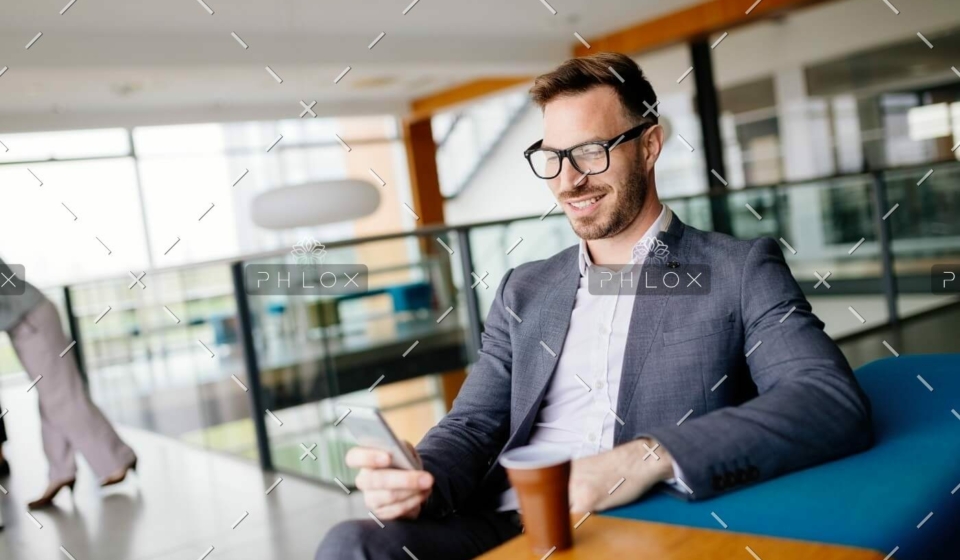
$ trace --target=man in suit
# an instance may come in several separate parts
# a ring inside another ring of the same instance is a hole
[[[545,260],[526,263],[508,271],[501,280],[485,324],[480,354],[448,415],[416,446],[423,469],[410,472],[391,468],[386,452],[356,447],[347,454],[347,464],[360,469],[356,482],[374,518],[343,522],[328,532],[317,553],[319,559],[411,558],[472,558],[520,533],[516,498],[497,459],[504,451],[527,444],[561,448],[574,453],[569,494],[573,512],[599,511],[632,502],[656,486],[686,500],[702,499],[862,450],[872,445],[870,405],[836,344],[826,335],[787,266],[777,242],[767,238],[746,241],[685,226],[657,197],[654,168],[664,140],[654,111],[656,96],[634,60],[620,54],[601,53],[568,61],[536,80],[530,94],[543,111],[544,138],[525,152],[534,173],[545,180],[582,242]],[[709,272],[710,294],[621,290],[597,295],[587,280],[594,270],[626,272],[664,265],[679,270],[694,264]]]

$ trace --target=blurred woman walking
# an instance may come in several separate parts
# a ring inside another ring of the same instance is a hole
[[[6,330],[21,364],[35,384],[34,390],[38,391],[43,446],[49,467],[47,489],[40,498],[28,504],[30,509],[48,508],[59,491],[66,487],[72,491],[76,478],[76,452],[82,454],[100,481],[101,486],[108,486],[123,481],[129,470],[136,468],[137,458],[133,450],[122,441],[113,427],[86,393],[81,375],[73,356],[61,353],[70,343],[63,331],[59,315],[54,304],[35,287],[21,279],[13,278],[11,269],[0,260],[1,283],[7,279],[24,284],[25,292],[19,295],[0,295],[0,330]]]

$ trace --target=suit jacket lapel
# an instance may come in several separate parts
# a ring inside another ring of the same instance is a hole
[[[627,342],[622,368],[616,413],[625,424],[615,423],[614,444],[620,443],[626,422],[630,422],[630,410],[643,366],[652,344],[660,329],[660,325],[669,297],[669,291],[662,295],[638,295],[635,299],[628,330]],[[684,225],[671,211],[670,221],[666,228],[657,235],[657,239],[666,244],[669,251],[664,263],[672,261],[683,262],[680,252],[680,242]],[[642,266],[640,282],[644,282]]]
[[[539,307],[540,311],[539,318],[540,341],[530,341],[537,346],[535,350],[539,357],[530,373],[518,372],[525,377],[521,381],[524,390],[517,393],[517,404],[521,420],[514,440],[525,444],[535,413],[538,409],[550,380],[556,368],[569,326],[581,277],[577,264],[578,252],[574,250],[569,253],[572,257],[559,260],[559,270],[544,276],[549,285],[544,287],[544,294]]]

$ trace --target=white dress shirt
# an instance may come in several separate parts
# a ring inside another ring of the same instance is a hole
[[[621,283],[618,294],[597,295],[589,293],[587,271],[592,262],[585,241],[581,240],[578,263],[581,275],[569,326],[554,374],[551,379],[532,429],[529,445],[557,447],[570,453],[573,459],[598,454],[612,449],[619,389],[628,331],[635,300],[635,288]],[[647,251],[642,249],[645,239],[654,237],[669,225],[672,213],[664,204],[661,213],[632,250],[633,257],[627,265],[643,265]],[[515,491],[511,488],[501,494],[499,511],[519,509]],[[679,472],[674,464],[674,475],[679,478]]]

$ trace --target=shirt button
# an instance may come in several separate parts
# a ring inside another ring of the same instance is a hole
[[[597,435],[593,433],[591,433],[590,435],[589,433],[588,440],[592,443],[593,443],[597,441]]]
[[[596,389],[603,389],[605,385],[604,381],[600,380],[597,380],[594,385]]]
[[[609,328],[605,325],[600,325],[599,330],[600,334],[604,335],[608,335],[610,332]]]

